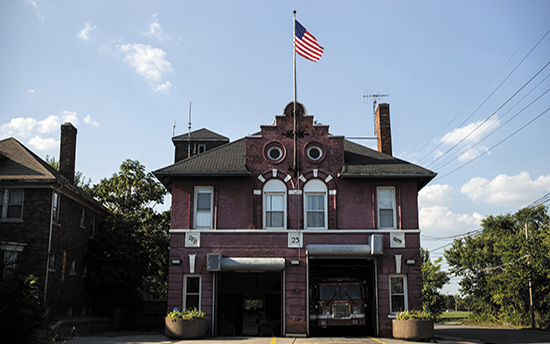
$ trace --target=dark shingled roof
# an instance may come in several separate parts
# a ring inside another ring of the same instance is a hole
[[[36,183],[36,185],[47,186],[57,182],[62,184],[64,189],[80,196],[80,199],[84,199],[97,210],[107,213],[110,211],[80,188],[74,185],[69,183],[67,179],[45,161],[39,157],[14,138],[0,139],[0,183],[11,185],[15,183]]]
[[[206,176],[219,175],[250,176],[251,174],[245,166],[245,140],[244,138],[207,151],[204,153],[196,155],[154,172],[157,177],[176,175],[180,176],[189,175],[198,176],[202,175]]]
[[[344,165],[337,177],[344,178],[417,178],[419,190],[435,177],[436,173],[419,166],[344,139]],[[251,176],[251,172],[247,168],[245,164],[245,140],[244,138],[183,160],[153,173],[166,185],[170,182],[164,178],[180,176]]]
[[[212,140],[219,141],[228,141],[229,143],[229,138],[226,137],[211,131],[205,128],[203,128],[192,132],[191,131],[190,136],[191,140],[206,141]],[[179,135],[172,138],[173,142],[174,141],[188,140],[189,133],[184,133],[186,134]]]
[[[38,181],[43,182],[56,180],[58,173],[56,170],[28,149],[14,138],[8,138],[0,141],[0,154],[4,157],[0,162],[0,181]]]

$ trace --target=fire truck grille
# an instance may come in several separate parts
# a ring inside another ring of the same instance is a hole
[[[335,318],[349,318],[350,316],[350,308],[349,304],[345,303],[341,303],[337,304],[333,304],[332,309],[334,319]]]

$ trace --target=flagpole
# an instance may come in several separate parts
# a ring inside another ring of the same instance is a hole
[[[294,109],[293,107],[294,125],[293,137],[294,143],[294,167],[293,165],[295,175],[298,176],[297,155],[297,125],[296,113],[297,111],[297,92],[296,69],[296,41],[295,43],[296,35],[296,9],[293,12],[294,19],[294,23],[293,25],[294,29],[293,34],[294,56],[293,66],[294,66],[293,70],[294,86]]]

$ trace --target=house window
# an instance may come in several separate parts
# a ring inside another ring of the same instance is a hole
[[[72,260],[69,274],[72,275],[76,275],[76,260]]]
[[[55,271],[55,254],[50,254],[48,269],[48,270],[53,271]]]
[[[405,275],[390,275],[390,307],[391,313],[398,313],[404,311],[408,309],[407,290],[407,280]]]
[[[310,180],[304,187],[304,192],[305,196],[304,199],[305,203],[304,207],[305,213],[304,217],[305,219],[305,229],[327,229],[327,189],[325,184],[319,180]]]
[[[0,189],[0,203],[1,207],[0,216],[3,219],[22,219],[22,215],[24,194],[24,189]]]
[[[201,154],[205,152],[206,150],[206,145],[202,144],[199,144],[198,147],[198,154]]]
[[[212,221],[213,215],[212,211],[213,205],[213,187],[195,187],[195,198],[194,211],[195,215],[194,220],[195,221],[194,226],[195,229],[212,229]]]
[[[60,196],[58,193],[54,192],[53,194],[52,203],[52,219],[54,223],[59,223],[59,212],[60,200]]]
[[[184,286],[183,305],[183,309],[191,309],[195,308],[200,311],[201,301],[201,277],[196,275],[184,275]]]
[[[264,187],[264,229],[286,229],[286,186],[281,180],[269,180]]]
[[[85,228],[86,213],[86,209],[84,207],[82,210],[80,222],[80,226],[81,228]]]
[[[396,228],[395,194],[395,188],[391,187],[377,187],[378,211],[378,228],[390,228],[392,229]]]

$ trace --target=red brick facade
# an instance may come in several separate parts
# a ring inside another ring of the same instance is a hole
[[[421,303],[420,263],[417,192],[436,174],[392,157],[349,142],[342,136],[330,136],[328,126],[315,124],[302,105],[297,103],[297,145],[294,149],[294,134],[293,103],[289,103],[274,125],[261,125],[261,132],[207,152],[200,158],[190,158],[154,173],[172,192],[172,213],[168,305],[169,309],[185,307],[197,292],[188,288],[192,277],[200,281],[200,308],[210,317],[213,335],[238,334],[315,335],[326,330],[316,326],[317,320],[311,296],[317,282],[325,279],[356,279],[364,282],[366,314],[353,329],[365,334],[390,336],[391,329],[390,284],[390,274],[405,280],[405,295],[396,296],[410,309],[420,309]],[[268,185],[285,186],[278,194],[284,195],[284,228],[268,228]],[[391,227],[380,229],[378,188],[387,188],[392,196],[390,214]],[[202,188],[211,192],[211,209],[206,214],[211,220],[210,228],[196,229],[196,224],[203,222],[197,190]],[[207,260],[213,252],[221,255],[221,269],[215,269]],[[382,252],[369,251],[375,240],[372,235],[382,238]],[[242,167],[222,160],[225,155],[229,159],[242,159]],[[337,252],[315,256],[314,247]],[[315,200],[322,200],[316,207],[305,205]],[[274,285],[270,287],[261,284],[262,280]],[[389,105],[386,118],[389,126]],[[197,166],[209,166],[202,171]]]

